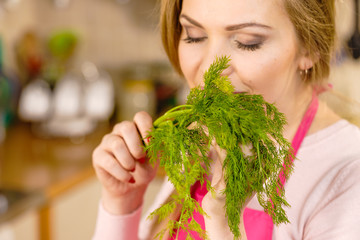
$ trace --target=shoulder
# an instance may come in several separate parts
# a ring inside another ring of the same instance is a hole
[[[354,168],[351,170],[360,176],[360,170],[359,166],[360,160],[360,129],[347,121],[342,119],[331,125],[305,138],[299,152],[299,158],[300,162],[299,165],[304,167],[303,171],[308,171],[317,175],[319,181],[324,181],[326,177],[339,178],[342,172],[346,171],[347,168]]]
[[[357,223],[360,215],[360,128],[343,119],[341,119],[312,133],[305,138],[296,157],[294,164],[294,170],[287,182],[285,188],[285,192],[288,202],[292,206],[286,210],[291,224],[283,225],[275,229],[275,236],[279,239],[286,239],[291,238],[289,234],[296,236],[300,239],[318,239],[320,235],[325,237],[320,239],[355,239],[360,233],[360,228],[353,228],[349,227]]]
[[[308,212],[307,219],[304,225],[303,232],[304,239],[316,239],[320,237],[322,239],[357,239],[360,233],[360,228],[354,228],[358,223],[360,216],[360,160],[358,159],[348,163],[340,169],[328,184],[319,184],[316,190],[309,197],[307,205],[310,207]]]
[[[291,207],[286,211],[292,224],[281,227],[277,230],[279,234],[285,231],[300,235],[302,239],[316,239],[320,236],[327,236],[323,239],[345,239],[340,236],[346,236],[346,239],[357,239],[352,236],[359,236],[360,232],[360,228],[356,229],[349,228],[349,226],[357,223],[360,215],[360,131],[358,127],[345,120],[341,120],[306,137],[299,151],[295,162],[294,171],[288,180],[285,190],[288,201]]]
[[[301,200],[312,204],[316,204],[323,200],[326,194],[330,198],[347,188],[356,188],[360,191],[360,129],[354,125],[345,120],[340,120],[335,123],[306,137],[297,154],[293,173],[288,180],[289,194],[294,194],[294,202],[299,200],[298,192],[302,192],[305,199]],[[335,193],[330,197],[330,192]],[[302,186],[301,190],[298,186]]]
[[[316,152],[322,152],[327,155],[331,154],[332,159],[337,157],[344,158],[360,158],[360,128],[357,126],[348,122],[347,120],[341,119],[334,123],[310,135],[305,138],[301,149],[310,154]]]
[[[298,164],[302,175],[309,173],[309,179],[304,181],[315,184],[311,188],[313,193],[318,197],[319,191],[331,198],[348,189],[352,189],[352,196],[356,193],[357,199],[360,199],[360,128],[343,119],[311,135],[306,137],[302,146]],[[294,172],[296,175],[296,167]],[[325,198],[320,199],[325,200]]]

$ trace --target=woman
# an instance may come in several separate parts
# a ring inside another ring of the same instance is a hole
[[[190,88],[203,84],[202,75],[217,56],[227,55],[231,58],[230,66],[224,73],[229,77],[237,92],[244,92],[263,95],[266,101],[274,103],[287,119],[284,135],[297,151],[294,171],[285,185],[286,198],[291,207],[286,209],[290,223],[273,226],[271,220],[262,210],[255,198],[250,199],[246,209],[242,209],[243,217],[240,227],[242,239],[356,239],[360,234],[360,229],[355,227],[360,217],[360,130],[338,116],[323,103],[317,99],[317,93],[324,88],[330,69],[330,58],[335,42],[334,4],[333,0],[169,0],[162,0],[161,23],[164,47],[173,65],[185,78]],[[135,115],[133,122],[123,122],[116,125],[111,133],[105,136],[102,142],[94,151],[93,162],[98,177],[103,187],[97,227],[94,239],[138,239],[137,235],[144,193],[149,183],[155,176],[156,168],[149,165],[145,158],[141,140],[152,126],[152,118],[146,113],[142,112]],[[222,152],[214,152],[217,158],[212,169],[212,183],[218,194],[214,198],[205,191],[201,204],[210,217],[200,219],[210,239],[233,239],[223,210],[224,200],[220,193],[223,185],[221,168]],[[151,222],[143,225],[139,233],[140,239],[152,239],[161,226]],[[166,183],[157,202],[165,201],[172,189]],[[186,239],[182,232],[180,239]]]

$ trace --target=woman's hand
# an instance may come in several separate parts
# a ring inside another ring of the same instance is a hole
[[[209,191],[204,197],[202,201],[202,207],[209,217],[204,216],[205,223],[207,232],[209,239],[234,239],[234,236],[230,230],[228,226],[228,222],[227,218],[225,214],[225,196],[223,192],[226,186],[223,173],[223,162],[226,156],[226,151],[222,149],[215,143],[213,145],[215,154],[212,154],[213,163],[211,168],[212,172],[211,184],[214,190],[215,195]],[[241,240],[245,240],[247,239],[245,230],[243,222],[243,211],[246,207],[243,207],[241,216],[240,225]],[[246,206],[248,202],[251,198],[244,204]]]
[[[139,112],[134,117],[133,122],[129,121],[125,121],[115,125],[111,133],[104,136],[101,143],[93,152],[93,164],[97,176],[102,185],[102,203],[105,209],[110,213],[118,215],[131,213],[139,207],[142,203],[144,194],[149,183],[156,175],[157,166],[153,166],[147,161],[143,146],[142,138],[145,138],[152,125],[152,118],[145,112]],[[145,139],[145,144],[148,142]]]

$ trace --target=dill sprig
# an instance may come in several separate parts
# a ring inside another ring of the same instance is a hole
[[[148,135],[151,139],[150,143],[145,147],[151,164],[159,161],[177,192],[170,201],[151,213],[150,218],[157,216],[159,221],[166,219],[174,210],[177,206],[181,206],[180,218],[176,220],[169,220],[166,228],[156,236],[161,239],[168,230],[172,235],[175,229],[182,229],[189,233],[187,237],[192,238],[191,231],[195,231],[205,240],[206,234],[192,217],[192,212],[196,210],[207,217],[203,209],[191,196],[191,188],[196,181],[205,182],[209,190],[213,191],[210,181],[206,177],[209,173],[211,160],[207,156],[214,139],[219,147],[225,150],[227,154],[223,164],[223,170],[226,186],[224,190],[225,198],[225,209],[229,227],[236,240],[240,237],[239,227],[241,212],[246,200],[256,191],[259,203],[272,218],[275,225],[288,221],[283,206],[289,206],[284,197],[284,190],[279,181],[279,175],[284,163],[288,169],[284,172],[287,179],[292,169],[291,164],[291,145],[283,136],[283,128],[286,122],[284,115],[277,110],[275,106],[265,101],[261,95],[252,95],[245,93],[234,94],[234,88],[227,77],[220,74],[228,67],[229,57],[217,58],[204,75],[205,84],[203,88],[193,88],[188,95],[187,104],[175,107],[156,120],[153,128]],[[247,146],[250,150],[250,154],[245,154],[242,146]]]

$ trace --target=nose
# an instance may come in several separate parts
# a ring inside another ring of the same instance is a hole
[[[227,45],[220,42],[218,43],[210,43],[208,46],[208,51],[204,54],[201,66],[202,74],[203,74],[207,71],[211,64],[213,64],[216,59],[222,57],[226,56],[230,58],[230,60],[228,64],[229,66],[220,74],[223,76],[228,76],[233,72],[233,68],[231,59],[230,50],[227,49]]]
[[[231,62],[231,58],[230,61],[228,63],[228,67],[222,71],[221,76],[227,76],[231,75],[232,71],[233,73],[233,68]]]

